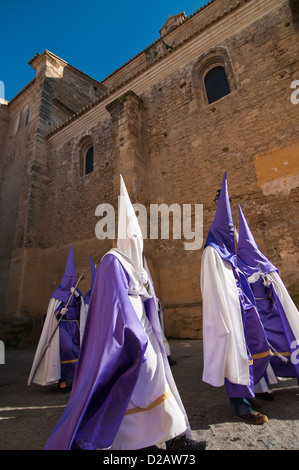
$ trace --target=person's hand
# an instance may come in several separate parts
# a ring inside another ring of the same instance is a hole
[[[74,287],[70,287],[72,288],[70,289],[72,294],[74,294],[77,298],[79,295],[79,294],[77,290],[76,291]]]
[[[146,270],[144,269],[140,269],[138,273],[139,279],[142,284],[145,285],[148,283],[148,275]]]

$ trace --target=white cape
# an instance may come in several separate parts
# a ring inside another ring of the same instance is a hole
[[[59,327],[55,330],[58,323],[54,313],[59,306],[61,302],[54,298],[50,298],[45,321],[34,358],[28,381],[28,385],[34,383],[43,386],[49,385],[53,383],[57,383],[61,377],[60,352]],[[85,325],[86,313],[83,300],[81,296],[80,325],[80,342],[81,342]],[[49,344],[48,343],[52,335],[53,336]]]
[[[208,245],[204,250],[201,265],[201,287],[203,302],[203,347],[204,359],[203,380],[213,386],[218,387],[224,385],[226,379],[235,384],[246,385],[250,385],[249,364],[243,326],[241,310],[239,302],[238,290],[233,273],[231,264],[222,259],[215,249]]]
[[[60,361],[59,338],[59,329],[58,327],[48,347],[47,346],[48,342],[54,331],[57,325],[57,320],[54,314],[55,311],[59,306],[61,302],[57,299],[51,298],[49,303],[44,325],[42,331],[37,348],[28,380],[28,385],[35,383],[42,386],[57,382],[60,378]]]

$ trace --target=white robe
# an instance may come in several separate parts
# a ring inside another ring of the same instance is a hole
[[[140,373],[126,413],[113,443],[112,449],[119,450],[139,449],[165,442],[187,431],[190,437],[192,437],[185,411],[178,394],[169,366],[161,339],[162,335],[158,338],[145,312],[144,302],[140,296],[130,296],[131,302],[148,338],[148,344],[145,354],[145,360],[142,364]]]
[[[242,316],[237,287],[231,264],[221,258],[213,247],[207,246],[203,253],[201,267],[201,287],[203,302],[203,348],[204,358],[203,381],[217,387],[224,385],[226,379],[233,383],[243,385],[250,385],[249,366],[248,357],[243,327]]]
[[[185,432],[186,436],[192,439],[192,434],[187,415],[178,391],[166,356],[163,333],[158,315],[155,293],[149,278],[148,291],[143,285],[141,289],[136,282],[134,292],[139,291],[139,295],[133,295],[129,289],[129,297],[135,312],[148,338],[148,344],[145,354],[145,360],[141,366],[141,370],[126,413],[113,443],[112,450],[120,450],[139,449],[165,442]],[[128,286],[135,284],[131,277],[132,270],[128,260],[115,250],[108,252],[117,257],[128,274],[131,281]],[[146,315],[144,301],[153,297],[155,302],[151,302],[151,307],[156,310],[150,312],[151,323]]]
[[[143,267],[143,238],[139,224],[124,183],[121,176],[120,199],[118,221],[118,233],[117,248],[110,250],[109,253],[115,256],[121,263],[129,277],[128,294],[137,316],[143,327],[148,339],[148,344],[145,353],[145,360],[141,366],[141,370],[126,413],[113,443],[112,449],[139,449],[167,441],[186,431],[187,437],[193,438],[187,417],[173,378],[164,348],[161,324],[158,316],[155,293],[148,275],[147,276],[149,289],[144,285],[145,271]],[[151,309],[148,320],[145,310],[144,301],[153,297],[154,302],[149,300]]]

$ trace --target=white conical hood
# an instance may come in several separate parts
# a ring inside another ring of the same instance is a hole
[[[143,266],[143,236],[133,206],[131,202],[122,176],[120,174],[120,192],[118,210],[118,229],[117,248],[110,250],[110,252],[117,256],[126,270],[130,277],[129,293],[132,294],[149,296],[144,285],[147,281],[147,273]]]
[[[117,247],[119,251],[129,259],[130,259],[134,267],[137,272],[144,267],[142,258],[143,250],[143,239],[141,230],[133,206],[131,202],[122,176],[120,176],[120,190],[119,203],[118,226],[118,232]]]

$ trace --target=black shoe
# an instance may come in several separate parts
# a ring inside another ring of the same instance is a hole
[[[70,391],[70,387],[67,384],[65,380],[61,380],[58,384],[58,391],[61,393],[66,393]]]
[[[176,364],[176,360],[175,362],[171,357],[171,356],[166,357],[168,358],[169,365],[172,366]]]
[[[70,392],[70,388],[67,386],[63,387],[58,387],[58,391],[61,393],[66,393]]]
[[[185,450],[183,451],[190,450],[205,450],[207,445],[206,441],[198,441],[192,440],[187,438],[185,434],[183,435],[175,438],[171,440],[166,442],[166,448],[168,451]]]

